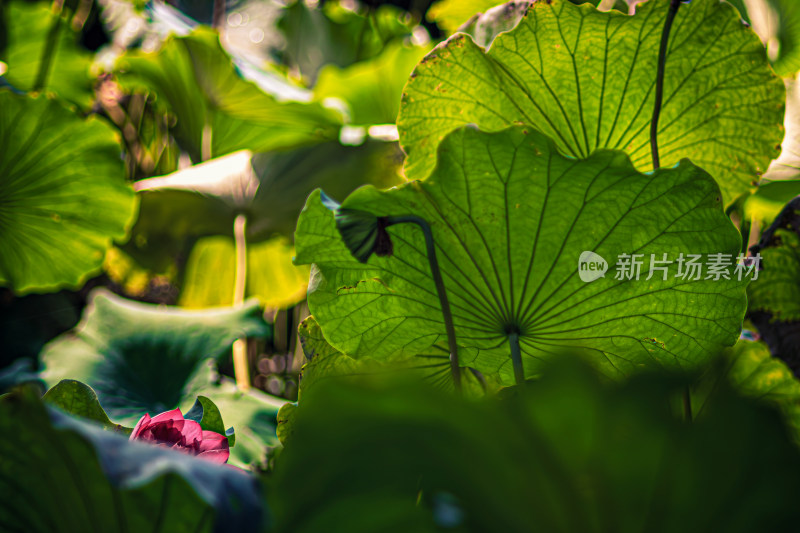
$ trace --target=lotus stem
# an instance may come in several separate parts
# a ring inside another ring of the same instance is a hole
[[[246,225],[247,220],[245,214],[238,214],[234,221],[235,265],[235,273],[233,305],[240,306],[244,300],[246,284],[247,266]],[[243,337],[234,341],[232,349],[235,380],[239,389],[244,392],[250,390],[249,364],[247,354],[247,339]]]
[[[680,0],[670,0],[670,5],[667,14],[661,38],[658,60],[655,96],[655,101],[650,133],[651,145],[651,150],[654,170],[660,168],[657,140],[658,123],[661,110],[663,95],[663,86],[665,71],[667,49],[670,31],[675,17],[680,6]]]
[[[519,333],[513,332],[508,334],[508,338],[511,350],[511,355],[516,385],[523,387],[526,385],[524,367],[521,354],[521,349],[519,339]]]
[[[684,389],[683,396],[683,404],[685,420],[688,422],[692,422],[693,419],[691,401],[691,395],[689,385]]]
[[[62,20],[61,13],[63,9],[63,2],[54,2],[53,9],[54,17],[50,26],[42,53],[40,59],[39,66],[35,80],[31,90],[35,92],[39,91],[45,88],[55,54],[59,35],[62,24]]]
[[[450,355],[450,367],[454,386],[457,392],[461,394],[461,376],[455,330],[448,298],[441,273],[437,257],[431,227],[424,218],[413,215],[399,216],[386,217],[386,227],[397,224],[404,223],[416,224],[422,231],[425,239],[427,256],[439,300],[444,321]]]
[[[201,161],[207,161],[212,158],[212,138],[213,132],[211,127],[207,119],[201,133]]]

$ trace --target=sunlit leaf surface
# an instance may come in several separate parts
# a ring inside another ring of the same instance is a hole
[[[533,3],[528,13],[515,29],[497,37],[488,52],[478,47],[467,35],[457,34],[431,52],[417,68],[406,87],[398,120],[401,144],[408,155],[406,170],[410,178],[423,179],[435,165],[436,146],[449,131],[472,122],[485,131],[496,131],[515,124],[530,124],[552,138],[563,153],[582,158],[599,148],[624,149],[638,170],[651,170],[650,124],[653,110],[656,64],[662,29],[669,2],[653,1],[639,5],[633,18],[616,11],[601,12],[589,4],[576,6],[566,0]],[[760,41],[729,4],[715,0],[696,0],[680,8],[670,34],[662,111],[657,132],[662,166],[669,167],[688,157],[718,180],[726,204],[753,185],[777,152],[783,134],[784,86],[771,69]]]
[[[460,345],[478,350],[472,357],[465,353],[460,363],[510,382],[512,371],[507,335],[519,332],[527,374],[536,375],[541,363],[562,347],[580,347],[592,352],[599,367],[610,376],[626,375],[649,364],[670,368],[693,368],[737,339],[745,309],[744,276],[740,281],[727,266],[728,279],[709,279],[706,271],[678,277],[679,255],[724,254],[732,264],[740,248],[740,236],[722,210],[719,188],[707,173],[685,160],[675,168],[642,174],[635,170],[624,153],[600,150],[586,160],[561,156],[553,142],[538,132],[520,127],[492,134],[465,127],[449,135],[439,148],[439,164],[428,179],[382,192],[370,186],[357,190],[341,206],[382,216],[419,215],[431,225]],[[308,304],[330,344],[351,356],[385,357],[417,354],[447,339],[420,229],[406,223],[387,228],[394,245],[393,257],[372,257],[366,265],[352,258],[340,239],[332,213],[314,193],[300,217],[296,238],[298,264],[315,263]],[[579,258],[589,250],[607,261],[605,276],[586,283],[579,276]],[[641,254],[640,276],[622,268],[622,254]],[[648,276],[652,255],[667,262]]]

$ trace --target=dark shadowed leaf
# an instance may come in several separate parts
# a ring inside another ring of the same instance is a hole
[[[769,349],[764,343],[745,340],[740,340],[735,346],[724,351],[719,360],[692,389],[692,409],[694,417],[707,416],[706,404],[714,402],[714,395],[721,389],[729,388],[746,397],[751,398],[779,410],[782,414],[794,441],[800,443],[800,383],[784,361],[771,355]]]
[[[604,387],[590,371],[558,366],[515,395],[503,400],[464,401],[435,389],[370,382],[365,385],[328,383],[311,390],[297,414],[295,432],[278,458],[269,495],[278,531],[326,532],[326,524],[336,523],[342,531],[493,531],[514,532],[551,531],[684,532],[688,523],[702,531],[792,530],[800,514],[793,502],[800,485],[800,459],[777,414],[722,390],[705,417],[689,425],[669,414],[667,397],[686,384],[660,376],[641,377],[620,387]]]
[[[220,532],[233,528],[238,531],[259,532],[265,517],[256,480],[242,472],[158,446],[128,441],[127,437],[44,407],[37,397],[27,394],[15,394],[0,399],[0,452],[4,460],[0,462],[0,524],[3,530],[49,533],[59,531],[151,531],[155,525],[166,531],[183,532]]]

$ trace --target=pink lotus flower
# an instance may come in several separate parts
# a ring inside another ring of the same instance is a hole
[[[152,419],[147,413],[139,420],[130,436],[130,440],[142,440],[151,442],[222,464],[226,463],[230,455],[228,440],[225,436],[215,432],[202,430],[200,424],[192,420],[185,419],[179,408],[159,414]]]

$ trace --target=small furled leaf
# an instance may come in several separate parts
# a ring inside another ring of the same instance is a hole
[[[365,264],[373,254],[381,257],[391,256],[393,249],[392,244],[386,231],[385,220],[370,213],[358,210],[337,207],[334,211],[337,229],[346,247],[357,260]],[[329,204],[329,200],[323,199],[323,203]]]
[[[741,244],[740,235],[723,211],[719,188],[707,173],[685,160],[676,167],[641,175],[623,152],[600,150],[585,160],[561,156],[554,143],[535,130],[519,127],[490,134],[467,127],[451,133],[440,146],[438,166],[429,178],[382,192],[369,186],[358,190],[342,203],[342,209],[353,209],[381,216],[420,216],[430,224],[453,316],[457,341],[465,350],[459,362],[507,384],[513,382],[507,335],[519,333],[527,376],[537,375],[543,362],[560,348],[581,347],[592,352],[597,365],[609,376],[625,376],[650,364],[677,369],[695,368],[738,338],[745,307],[745,278],[731,271]],[[296,234],[297,264],[314,263],[308,303],[326,338],[336,349],[354,357],[372,357],[384,361],[427,353],[431,346],[446,343],[446,334],[421,232],[412,224],[395,224],[387,229],[395,248],[392,257],[371,257],[366,265],[354,260],[340,239],[333,214],[314,192],[301,215]],[[698,256],[706,264],[713,253],[729,265],[719,280],[702,272],[679,271],[681,254]],[[579,269],[586,253],[598,255],[595,274],[606,276],[584,281]],[[641,265],[638,276],[624,268],[624,257],[637,254]],[[650,269],[666,255],[665,270]]]
[[[106,251],[114,240],[124,237],[135,218],[137,203],[132,189],[126,181],[117,132],[101,119],[94,117],[84,119],[55,100],[42,96],[34,98],[0,90],[0,137],[2,144],[0,155],[0,284],[9,287],[16,293],[51,292],[65,287],[77,288],[101,268]]]
[[[234,428],[230,428],[230,434],[225,428],[221,414],[218,408],[210,398],[203,396],[198,396],[194,404],[190,410],[184,414],[184,418],[190,419],[199,423],[203,430],[212,431],[221,435],[228,437],[228,443],[231,448],[235,443],[235,437]]]
[[[436,147],[448,132],[467,124],[475,124],[483,131],[496,131],[518,124],[528,124],[551,137],[563,154],[582,158],[603,147],[624,150],[640,172],[652,170],[650,128],[653,110],[655,77],[660,40],[669,2],[658,0],[638,4],[635,17],[615,11],[603,12],[588,4],[577,6],[566,0],[534,1],[526,15],[513,30],[500,34],[486,51],[465,34],[457,34],[441,44],[420,62],[405,88],[398,123],[401,144],[408,155],[405,171],[410,178],[425,179],[435,165]],[[695,0],[679,9],[671,31],[667,53],[663,104],[657,133],[662,167],[672,166],[687,157],[712,175],[719,183],[726,204],[751,187],[775,156],[783,135],[784,85],[769,66],[762,44],[730,4],[716,0]]]

